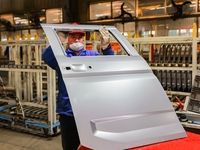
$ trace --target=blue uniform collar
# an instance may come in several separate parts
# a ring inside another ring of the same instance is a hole
[[[84,49],[84,47],[78,55],[73,51],[69,49],[65,49],[67,50],[65,51],[67,56],[69,57],[72,56],[79,56],[87,50]]]

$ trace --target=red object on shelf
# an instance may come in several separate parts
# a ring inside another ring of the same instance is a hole
[[[119,43],[117,42],[110,42],[110,44],[111,46],[114,51],[119,51],[121,48]]]
[[[144,146],[135,148],[127,149],[130,150],[199,150],[200,148],[200,135],[189,132],[186,132],[188,137],[174,140],[158,143]],[[81,150],[92,150],[88,148],[87,148],[83,146],[82,146],[78,149]]]
[[[178,105],[182,110],[184,107],[184,105],[178,97],[176,97],[176,100],[178,101]]]
[[[92,50],[93,46],[92,48],[92,44],[88,43],[86,45],[86,49],[88,50]]]

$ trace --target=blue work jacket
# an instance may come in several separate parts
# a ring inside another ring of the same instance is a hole
[[[56,70],[58,78],[58,90],[59,90],[57,99],[56,104],[56,112],[59,114],[63,114],[69,116],[73,116],[73,113],[69,98],[67,90],[64,83],[60,69],[59,69],[57,61],[50,46],[44,50],[42,54],[42,58],[46,64],[52,68],[52,69]],[[82,49],[82,50],[78,55],[73,51],[69,49],[67,49],[65,50],[66,54],[66,57],[81,56],[97,56],[101,55],[97,52],[92,50],[88,50]],[[103,55],[114,55],[114,53],[110,45],[104,50],[102,50]]]

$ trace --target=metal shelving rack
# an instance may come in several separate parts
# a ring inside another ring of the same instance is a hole
[[[190,64],[186,64],[182,63],[181,67],[180,65],[166,66],[163,64],[162,63],[156,66],[153,66],[151,62],[152,61],[151,58],[152,53],[151,48],[153,47],[149,46],[148,58],[148,62],[152,70],[164,70],[187,71],[191,71],[192,73],[192,86],[193,84],[197,70],[197,69],[199,66],[197,63],[197,44],[200,40],[200,38],[193,37],[189,36],[172,36],[170,37],[158,37],[140,38],[128,38],[128,40],[130,43],[135,45],[138,52],[139,54],[141,51],[141,45],[145,45],[160,44],[191,44],[192,46],[192,63]],[[187,92],[175,91],[170,91],[170,94],[175,95],[184,95],[186,96],[191,94]],[[169,92],[168,90],[167,92]]]
[[[46,135],[44,136],[56,134],[60,131],[58,117],[56,113],[56,78],[55,71],[45,65],[41,58],[41,54],[43,49],[47,46],[48,42],[45,40],[27,40],[19,41],[14,41],[0,42],[0,46],[8,46],[10,50],[10,54],[8,62],[1,63],[0,67],[0,71],[4,71],[8,72],[8,80],[4,87],[1,87],[0,92],[0,125],[20,129],[36,134]],[[9,92],[5,89],[9,89],[10,87],[14,90],[11,91],[16,98],[10,98],[3,93]],[[47,100],[43,100],[45,96]],[[1,84],[3,86],[3,80]]]

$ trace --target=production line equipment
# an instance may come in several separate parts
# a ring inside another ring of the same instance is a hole
[[[59,65],[66,87],[68,91],[77,126],[81,144],[91,149],[100,150],[121,150],[174,139],[186,137],[186,134],[164,90],[156,77],[153,73],[147,62],[141,57],[124,36],[113,26],[106,26],[110,33],[127,53],[126,56],[117,55],[111,56],[98,56],[72,57],[68,58],[65,56],[64,49],[56,33],[58,31],[83,30],[86,32],[98,32],[101,26],[91,25],[81,25],[51,24],[41,24],[44,30],[52,47],[55,56]]]
[[[176,111],[177,115],[179,116],[180,120],[183,124],[183,126],[187,127],[192,128],[200,129],[199,125],[200,123],[200,70],[197,70],[197,73],[195,77],[194,84],[192,87],[191,91],[191,95],[187,97],[184,104],[184,108]]]

